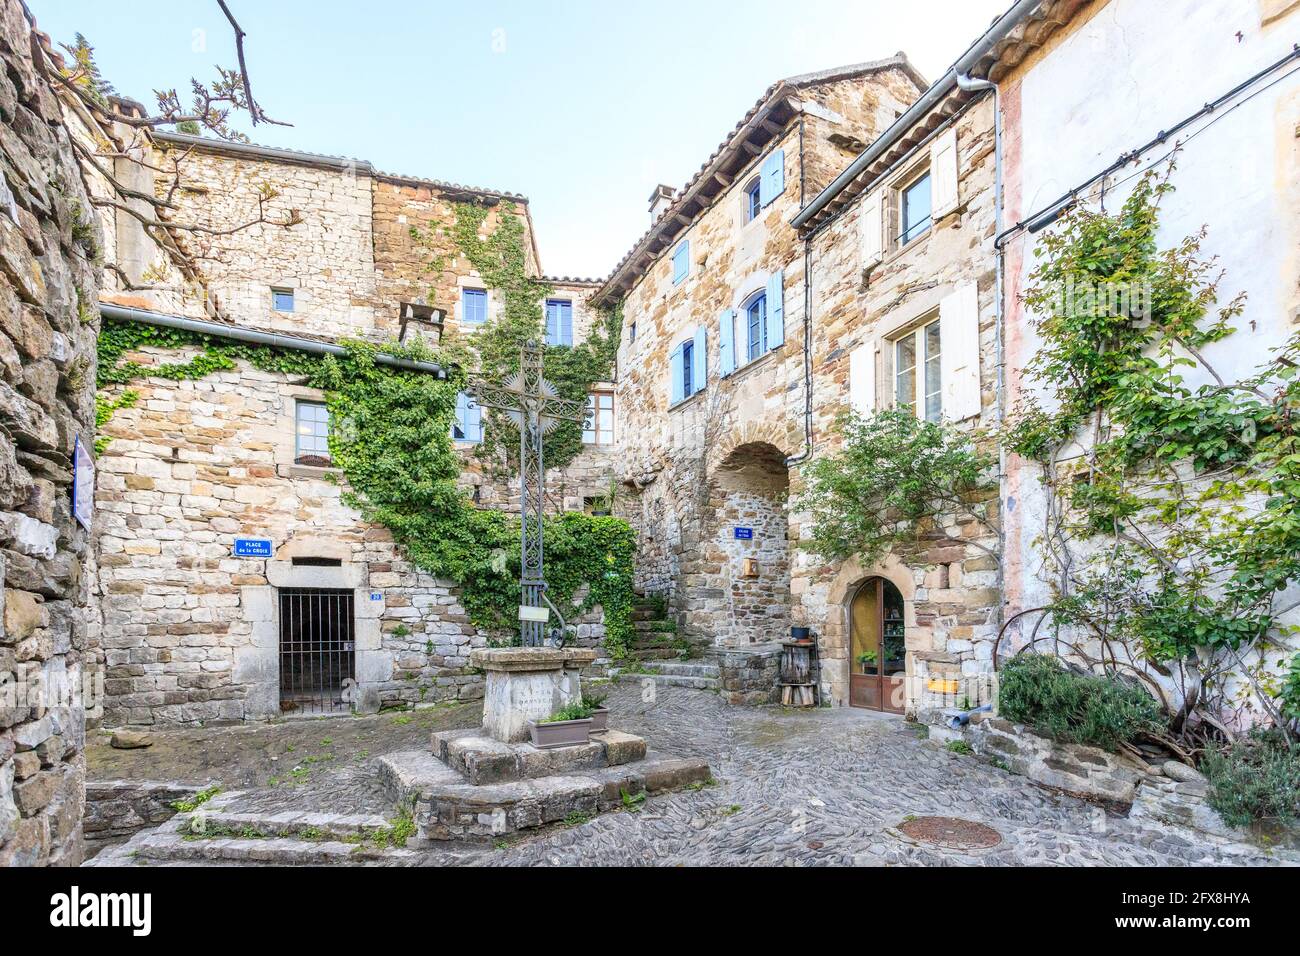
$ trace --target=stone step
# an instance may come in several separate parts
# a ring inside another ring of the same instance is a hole
[[[675,660],[680,657],[680,650],[673,647],[637,647],[634,643],[632,652],[632,656],[636,659],[644,661],[658,661]]]
[[[709,780],[710,770],[704,761],[676,759],[651,753],[643,761],[578,773],[475,786],[426,752],[394,752],[377,758],[382,780],[394,802],[414,807],[414,817],[421,836],[431,840],[492,839],[521,830],[587,816],[623,805],[623,795],[654,794]]]
[[[318,841],[354,842],[371,838],[375,833],[387,830],[392,825],[388,819],[377,814],[363,815],[351,815],[298,811],[285,811],[269,814],[250,812],[201,812],[179,815],[193,832],[195,816],[201,818],[203,826],[214,832],[257,833],[263,838],[279,838]]]
[[[145,832],[122,846],[100,854],[86,865],[95,866],[145,865],[164,862],[184,862],[223,865],[313,866],[326,865],[413,865],[418,859],[417,852],[402,848],[383,848],[337,841],[314,841],[278,838],[262,839],[227,838],[197,839],[173,831],[157,830]]]
[[[634,628],[639,634],[660,633],[665,634],[671,637],[676,637],[676,626],[665,626],[671,623],[660,619],[634,619]]]
[[[464,781],[476,786],[576,773],[624,764],[645,758],[646,744],[642,738],[614,730],[592,733],[588,744],[545,749],[540,749],[529,743],[504,743],[486,736],[481,729],[433,732],[431,739],[431,751],[440,761],[463,777]]]
[[[710,691],[717,691],[720,687],[720,681],[717,677],[694,676],[687,676],[672,674],[655,673],[650,671],[623,674],[619,669],[611,669],[610,673],[611,677],[625,677],[630,680],[645,679],[653,680],[657,685],[679,687]]]
[[[720,669],[718,664],[705,661],[653,662],[646,665],[647,669],[654,673],[667,676],[708,678],[717,680],[720,676]]]

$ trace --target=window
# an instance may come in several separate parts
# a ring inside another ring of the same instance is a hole
[[[765,293],[759,293],[746,304],[743,310],[747,339],[747,356],[749,361],[755,360],[767,352],[767,303]]]
[[[275,311],[284,312],[294,312],[294,290],[288,289],[272,288],[271,292],[272,298],[272,306]]]
[[[452,425],[452,437],[454,441],[472,443],[477,443],[482,440],[483,430],[481,409],[467,393],[462,392],[457,395],[456,415]]]
[[[762,208],[761,195],[761,177],[755,177],[745,189],[744,194],[744,222],[748,223],[759,216]]]
[[[486,290],[464,288],[462,292],[462,323],[467,324],[477,325],[487,323],[488,297]]]
[[[548,300],[546,304],[546,345],[551,346],[572,346],[573,342],[572,317],[572,303],[567,300]]]
[[[631,321],[629,327],[629,344],[635,343],[637,335],[637,325],[636,321]]]
[[[940,340],[940,322],[935,320],[895,341],[895,396],[898,407],[912,410],[928,421],[939,421],[942,414]]]
[[[678,245],[673,254],[672,260],[673,268],[673,284],[679,284],[689,275],[689,242],[685,240]]]
[[[691,340],[681,346],[681,357],[683,392],[685,396],[693,395],[695,391],[693,380],[694,350],[694,344]]]
[[[328,446],[329,418],[327,406],[323,402],[297,401],[295,413],[296,420],[295,441],[295,464],[317,467],[329,467],[332,463]]]
[[[614,443],[614,394],[608,391],[589,393],[587,403],[587,415],[583,428],[583,442],[589,444],[609,445]]]
[[[899,236],[899,245],[905,245],[922,234],[930,227],[932,220],[931,185],[931,176],[928,170],[923,175],[901,190],[901,232]]]
[[[669,357],[669,407],[673,407],[699,392],[704,390],[707,384],[707,330],[701,326],[696,328],[692,336],[684,340],[673,349]]]

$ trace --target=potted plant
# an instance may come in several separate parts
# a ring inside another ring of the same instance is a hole
[[[864,674],[868,667],[876,665],[877,657],[877,651],[873,649],[857,655],[857,661],[862,669]]]
[[[591,732],[596,733],[602,732],[608,729],[608,723],[609,709],[603,705],[607,695],[599,695],[589,696],[583,695],[582,704],[590,709],[592,722]]]
[[[589,742],[589,738],[592,727],[591,709],[580,702],[570,704],[541,721],[530,721],[529,726],[533,745],[540,749],[547,749],[585,744]]]

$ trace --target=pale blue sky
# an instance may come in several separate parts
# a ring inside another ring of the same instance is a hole
[[[743,4],[688,0],[612,4],[589,0],[442,2],[400,0],[228,0],[249,37],[245,44],[256,98],[269,115],[295,123],[293,128],[259,126],[250,132],[255,142],[369,160],[382,170],[522,193],[530,199],[545,271],[552,274],[604,276],[648,225],[647,198],[659,181],[681,187],[770,84],[782,77],[905,52],[928,79],[936,78],[1008,5],[1009,0],[752,0]],[[234,40],[215,0],[132,0],[129,8],[99,0],[27,0],[41,28],[63,43],[80,30],[96,48],[103,72],[119,91],[153,106],[154,87],[187,88],[189,76],[211,77],[214,63],[235,66]]]

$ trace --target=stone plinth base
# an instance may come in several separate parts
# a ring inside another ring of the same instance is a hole
[[[479,731],[453,730],[432,733],[432,749],[435,756],[474,785],[494,784],[526,779],[535,779],[621,765],[646,758],[646,745],[643,738],[613,730],[592,734],[588,744],[542,750],[529,743],[505,743],[486,737]]]
[[[483,730],[491,738],[508,744],[529,740],[528,721],[545,719],[569,704],[581,700],[580,668],[593,662],[597,656],[596,650],[589,648],[479,648],[471,653],[471,664],[486,671]]]

